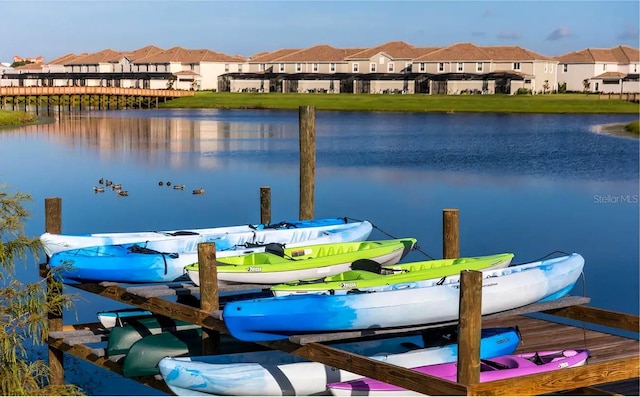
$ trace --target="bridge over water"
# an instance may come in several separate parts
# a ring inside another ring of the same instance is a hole
[[[57,107],[58,112],[65,108],[69,110],[76,108],[118,109],[127,108],[150,108],[157,107],[160,102],[165,102],[175,98],[195,95],[194,91],[167,89],[151,89],[108,87],[71,86],[55,86],[51,87],[0,87],[0,109],[15,110],[26,110],[30,106],[35,106],[36,112],[45,107],[49,110]]]

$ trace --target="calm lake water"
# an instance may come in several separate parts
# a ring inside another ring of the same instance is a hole
[[[584,278],[571,293],[591,297],[591,306],[638,314],[639,290],[639,140],[594,133],[596,125],[630,122],[636,115],[512,115],[482,114],[411,114],[316,112],[317,160],[315,194],[315,217],[344,216],[372,221],[381,231],[375,231],[370,238],[417,237],[422,251],[436,258],[442,255],[442,208],[460,209],[461,256],[514,252],[516,264],[536,260],[554,251],[578,252],[586,258]],[[298,111],[208,110],[129,110],[82,113],[63,117],[50,124],[0,132],[0,180],[9,190],[32,194],[31,217],[26,226],[26,233],[35,237],[44,231],[44,198],[62,197],[64,233],[77,233],[209,227],[259,222],[259,187],[272,187],[272,221],[296,219],[298,215]],[[154,390],[103,371],[89,379],[80,370],[68,372],[71,380],[80,384],[90,394],[159,394]],[[123,307],[117,302],[87,294],[77,294],[76,312],[66,314],[65,323],[94,322],[96,311]],[[115,192],[93,193],[101,177],[121,184],[130,196],[120,198]],[[37,281],[37,266],[31,262],[19,269],[20,280]],[[412,252],[404,261],[427,259],[421,252]],[[94,371],[94,366],[74,361],[67,365]],[[183,192],[166,186],[166,182],[186,186]],[[205,195],[192,195],[192,189],[205,188]]]

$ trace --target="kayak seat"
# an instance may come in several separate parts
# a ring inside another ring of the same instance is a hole
[[[361,270],[379,274],[383,273],[382,272],[382,266],[377,262],[373,260],[369,259],[358,259],[351,264],[351,270]]]
[[[168,233],[169,235],[176,236],[184,236],[195,235],[199,235],[199,233],[191,231],[175,231],[177,232]]]

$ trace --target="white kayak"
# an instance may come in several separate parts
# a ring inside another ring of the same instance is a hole
[[[184,279],[184,267],[198,261],[197,245],[202,242],[203,236],[192,236],[191,240],[174,238],[137,243],[109,245],[71,249],[58,252],[51,256],[48,262],[49,266],[58,270],[60,276],[66,280],[85,281],[105,281],[135,283],[169,282]],[[284,229],[255,230],[251,232],[228,234],[224,238],[226,248],[218,247],[219,239],[216,243],[216,257],[221,258],[248,254],[265,251],[265,246],[256,244],[276,243],[283,244],[287,247],[296,247],[311,244],[360,241],[367,239],[373,228],[371,222],[363,221],[324,226]]]
[[[165,382],[176,395],[212,395],[241,396],[328,395],[327,383],[350,380],[360,377],[360,375],[315,362],[311,362],[290,354],[279,351],[263,351],[256,352],[222,355],[164,358],[159,362],[158,367]],[[417,335],[383,338],[366,341],[336,344],[332,347],[377,360],[407,368],[411,367],[455,361],[457,357],[457,346],[454,333],[453,339],[440,338],[438,344],[425,345],[421,335]],[[480,355],[483,359],[505,354],[510,354],[517,348],[520,339],[516,328],[492,328],[482,330]]]
[[[225,236],[240,233],[246,242],[259,243],[265,239],[269,231],[277,230],[298,229],[312,227],[327,227],[349,223],[348,218],[325,218],[313,220],[287,221],[270,224],[254,224],[196,229],[187,229],[156,231],[148,231],[109,233],[77,234],[60,234],[44,233],[40,236],[46,255],[51,256],[55,253],[72,249],[109,245],[140,243],[162,240],[163,241],[171,240],[178,244],[195,244],[208,241],[218,242],[224,245],[231,244],[231,241],[225,242]],[[166,250],[174,252],[176,248]]]

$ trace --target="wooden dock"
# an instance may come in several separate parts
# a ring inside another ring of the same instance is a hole
[[[308,335],[294,335],[284,341],[259,343],[264,346],[289,352],[302,357],[361,374],[387,381],[430,394],[483,395],[533,395],[567,391],[572,395],[580,394],[605,395],[610,394],[639,395],[638,379],[640,375],[639,340],[591,330],[580,326],[567,325],[545,319],[532,318],[529,314],[542,312],[549,314],[594,320],[603,325],[615,325],[626,330],[637,330],[639,317],[595,309],[584,305],[590,301],[584,297],[566,297],[556,301],[531,305],[501,313],[483,316],[482,327],[518,327],[523,338],[518,352],[542,350],[588,348],[592,354],[587,366],[552,373],[522,377],[516,380],[500,381],[466,386],[443,381],[438,384],[426,375],[331,348],[325,343],[338,340],[351,339],[373,334],[402,334],[458,323],[452,322],[390,330],[374,330]],[[189,282],[147,286],[130,286],[113,283],[79,284],[70,286],[161,314],[202,325],[206,328],[223,332],[227,331],[218,311],[204,312],[198,308],[166,299],[199,295],[199,288]],[[48,341],[50,346],[122,375],[121,364],[105,356],[108,331],[100,328],[99,323],[64,326],[62,331],[50,333]],[[166,385],[159,377],[132,378],[158,390],[168,392]],[[237,291],[242,288],[257,289],[265,286],[222,286],[218,292]],[[429,383],[435,383],[436,390],[430,387]],[[106,346],[95,345],[101,342]],[[41,270],[46,271],[44,264]]]
[[[382,329],[308,335],[294,335],[283,341],[259,343],[264,346],[288,352],[297,356],[393,384],[425,394],[438,395],[524,395],[561,394],[609,395],[613,394],[638,395],[638,381],[640,377],[640,343],[637,337],[640,327],[639,316],[589,307],[589,297],[571,296],[552,301],[534,304],[504,312],[481,316],[479,304],[482,288],[480,272],[463,271],[461,275],[460,296],[460,322],[456,321],[397,329]],[[219,294],[223,292],[260,289],[264,287],[254,285],[218,286],[214,243],[200,243],[198,249],[200,288],[190,282],[143,285],[129,285],[110,282],[74,284],[68,286],[176,319],[203,326],[202,348],[206,355],[214,352],[219,333],[228,333],[222,318]],[[457,326],[459,334],[458,383],[431,377],[412,370],[332,348],[326,342],[360,338],[374,334],[403,334],[452,325]],[[518,351],[588,348],[592,358],[586,366],[479,384],[479,344],[481,327],[517,326],[523,338]],[[122,374],[121,365],[105,356],[105,348],[95,345],[108,341],[108,333],[94,324],[63,325],[61,314],[50,313],[48,342],[52,384],[64,381],[63,353],[71,354],[105,369]],[[455,257],[459,253],[458,210],[448,209],[443,212],[443,258]],[[50,233],[61,233],[61,198],[46,198],[45,203],[45,230]],[[313,191],[300,193],[300,217],[313,217]],[[313,178],[314,168],[306,164],[313,161],[312,150],[301,150],[301,178]],[[270,209],[264,202],[270,202],[270,189],[261,187],[261,220],[269,223]],[[156,376],[133,379],[162,391],[169,392],[165,383]],[[301,134],[313,134],[313,113],[300,110],[309,119],[301,123]],[[568,325],[565,319],[612,328],[611,332],[588,330],[582,325]],[[634,339],[614,335],[615,329],[634,333]],[[301,189],[313,190],[313,182],[301,181]],[[40,276],[47,277],[47,264],[40,266]],[[541,319],[530,316],[539,313],[549,318]]]

